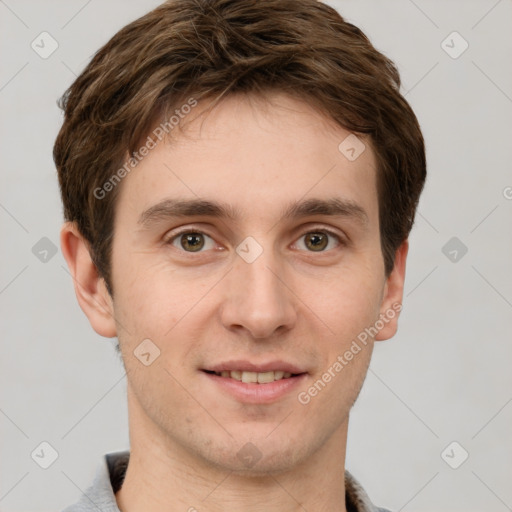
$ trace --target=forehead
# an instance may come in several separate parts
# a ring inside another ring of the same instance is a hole
[[[143,212],[168,199],[202,199],[231,206],[230,210],[240,217],[266,219],[271,222],[293,203],[314,198],[337,198],[361,207],[370,221],[374,223],[377,213],[376,165],[372,147],[361,138],[353,140],[355,136],[305,102],[279,93],[271,95],[268,102],[261,98],[238,95],[227,97],[212,110],[204,115],[205,104],[200,103],[182,119],[183,131],[178,124],[172,131],[169,140],[158,142],[123,181],[116,211],[138,223]],[[347,158],[346,140],[358,143],[357,152],[361,152],[356,159]]]

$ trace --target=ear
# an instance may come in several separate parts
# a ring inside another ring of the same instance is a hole
[[[99,276],[97,269],[90,256],[89,245],[78,230],[75,223],[67,222],[62,226],[60,237],[61,248],[73,279],[76,296],[80,307],[88,318],[91,325],[96,332],[102,336],[111,338],[116,336],[116,328],[112,298],[108,292],[103,278]]]
[[[402,306],[403,293],[406,267],[406,260],[409,246],[407,238],[397,250],[395,254],[395,260],[393,269],[386,281],[383,293],[383,297],[380,310],[380,318],[384,324],[375,337],[375,341],[381,341],[386,340],[392,337],[396,334],[398,326],[398,319]]]

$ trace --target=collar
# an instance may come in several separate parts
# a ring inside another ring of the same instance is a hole
[[[84,494],[79,502],[73,507],[68,508],[63,512],[81,512],[95,509],[99,509],[103,512],[120,512],[115,497],[115,493],[121,488],[129,461],[130,451],[123,451],[121,452],[109,453],[104,456],[101,464],[97,471],[93,484]],[[346,470],[345,475],[346,507],[348,512],[390,512],[383,509],[377,508],[372,503],[364,489],[361,485],[353,476],[350,472]]]

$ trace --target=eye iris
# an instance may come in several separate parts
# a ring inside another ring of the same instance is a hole
[[[181,244],[184,249],[189,250],[196,252],[202,249],[204,245],[204,237],[199,233],[188,233],[181,236]]]
[[[306,236],[306,245],[316,251],[320,251],[324,250],[327,245],[327,236],[322,233],[311,233]]]

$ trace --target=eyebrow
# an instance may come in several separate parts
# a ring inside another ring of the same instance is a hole
[[[146,209],[140,216],[137,223],[146,228],[157,221],[186,217],[205,216],[235,221],[241,217],[241,209],[225,203],[201,199],[188,199],[184,200],[174,199],[166,199]],[[368,226],[369,217],[363,207],[351,200],[334,197],[326,199],[311,198],[306,200],[293,202],[283,209],[280,220],[291,219],[297,219],[310,216],[318,215],[336,217],[342,217],[356,221],[363,227]]]

